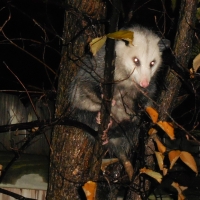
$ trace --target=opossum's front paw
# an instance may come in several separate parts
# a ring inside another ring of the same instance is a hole
[[[107,128],[103,131],[103,133],[101,137],[102,143],[103,145],[107,144],[109,139],[107,135],[107,133],[109,130],[109,129],[112,125],[112,120],[110,120],[110,121]],[[101,124],[100,110],[97,114],[96,118],[96,122],[97,124]]]
[[[106,130],[104,130],[101,138],[102,140],[102,144],[104,145],[108,143],[109,139],[107,134],[109,130],[109,129],[112,125],[113,122],[112,121],[111,119]]]
[[[101,124],[100,111],[97,113],[96,120],[97,125],[98,124]]]
[[[115,106],[116,102],[113,98],[111,104],[113,106]]]
[[[108,143],[109,139],[106,133],[103,133],[102,138],[101,136],[102,144],[102,145],[106,145]]]
[[[97,125],[98,124],[101,124],[100,111],[97,113],[96,120]],[[113,99],[111,103],[111,106],[115,106],[116,102],[114,99]],[[103,99],[103,95],[102,93],[102,97]]]

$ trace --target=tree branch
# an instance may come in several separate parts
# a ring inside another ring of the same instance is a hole
[[[183,72],[187,68],[190,56],[190,54],[192,46],[192,40],[194,36],[194,32],[193,30],[197,5],[198,0],[183,0],[185,1],[181,1],[181,6],[177,32],[173,49],[174,49],[174,53],[177,63],[176,63],[178,67],[182,69]],[[166,89],[166,90],[162,91],[158,102],[159,106],[159,114],[160,120],[165,120],[169,117],[168,116],[167,114],[171,114],[171,113],[175,106],[177,100],[177,96],[179,92],[181,85],[181,80],[169,69],[167,73],[167,75],[164,81]]]

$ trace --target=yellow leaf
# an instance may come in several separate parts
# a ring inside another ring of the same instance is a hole
[[[133,37],[134,33],[131,31],[125,30],[121,30],[119,31],[107,34],[107,38],[108,37],[112,39],[122,39],[127,41],[132,44],[133,42]]]
[[[181,152],[180,150],[172,150],[174,151],[170,151],[168,155],[169,156],[170,164],[170,168],[171,170],[177,160],[180,156]]]
[[[178,191],[178,200],[184,200],[185,198],[183,194],[182,193],[183,189],[182,191],[181,186],[179,186],[179,184],[175,182],[174,181],[171,185]]]
[[[116,158],[113,158],[109,159],[102,159],[101,170],[104,172],[107,166],[114,163],[120,161]]]
[[[197,8],[197,11],[196,16],[199,21],[200,19],[200,8]]]
[[[168,171],[168,169],[164,167],[163,170],[163,174],[164,176],[167,175]]]
[[[194,78],[194,73],[196,73],[200,66],[200,54],[199,54],[194,58],[193,63],[193,68],[190,69],[190,77],[193,78]]]
[[[189,188],[186,186],[179,186],[182,191],[186,190],[187,189]]]
[[[194,73],[195,75],[193,68],[190,68],[189,72],[190,70],[190,77],[191,79],[195,78],[195,77]]]
[[[166,151],[166,147],[161,143],[156,134],[155,133],[152,137],[155,142],[156,142],[159,152],[164,153]]]
[[[178,200],[185,200],[185,196],[181,193],[182,194],[178,194]]]
[[[162,144],[158,138],[155,140],[155,141],[157,145],[159,152],[164,153],[166,151],[166,147]]]
[[[150,176],[155,179],[156,179],[160,184],[162,180],[162,175],[159,173],[152,170],[148,169],[144,167],[145,168],[140,169],[140,173],[144,173],[148,175],[149,176]]]
[[[83,187],[82,185],[82,187],[87,198],[87,200],[94,200],[96,195],[96,191],[97,185],[95,182],[89,181],[85,183]]]
[[[161,121],[157,122],[157,126],[158,124],[167,134],[170,138],[170,139],[174,140],[172,139],[175,139],[174,133],[174,129],[172,125],[172,124],[169,123],[165,121]]]
[[[146,107],[146,109],[145,109],[147,113],[148,113],[151,118],[154,124],[155,123],[156,123],[158,119],[158,112],[154,109],[151,107]]]
[[[155,151],[155,153],[158,163],[158,167],[159,165],[160,170],[163,170],[163,165],[164,155],[160,152]]]
[[[102,37],[96,38],[92,40],[89,44],[91,53],[92,53],[94,57],[96,54],[103,45],[104,45],[107,38],[108,37],[104,36]]]
[[[150,135],[156,134],[157,132],[157,130],[153,128],[151,128],[148,133]]]
[[[135,34],[131,31],[125,30],[121,30],[113,33],[110,33],[105,36],[96,38],[92,40],[89,44],[91,53],[92,53],[94,57],[99,50],[105,43],[107,38],[108,37],[112,39],[122,39],[127,41],[132,44],[133,42],[133,34]]]
[[[177,0],[171,0],[171,5],[173,12],[175,10],[177,2]]]
[[[197,174],[198,174],[198,171],[196,163],[193,156],[189,153],[185,151],[182,151],[180,155],[180,159],[187,165]]]

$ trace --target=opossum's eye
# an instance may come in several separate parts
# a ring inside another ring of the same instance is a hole
[[[154,60],[150,62],[150,67],[153,67],[155,64],[155,60]]]
[[[140,60],[136,57],[134,57],[133,59],[133,63],[134,62],[136,66],[140,66]]]

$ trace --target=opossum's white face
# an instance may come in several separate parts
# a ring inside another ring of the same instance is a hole
[[[160,66],[161,64],[161,53],[159,49],[158,43],[160,39],[157,35],[146,29],[144,30],[136,27],[137,28],[129,29],[134,32],[134,36],[133,45],[127,45],[122,41],[118,41],[115,48],[116,52],[115,75],[115,80],[127,79],[128,81],[135,82],[141,86],[141,87],[146,88],[149,84],[152,77]]]

